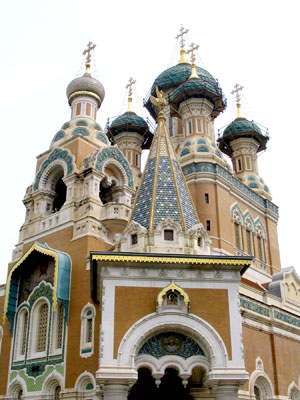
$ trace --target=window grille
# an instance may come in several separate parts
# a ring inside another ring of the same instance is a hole
[[[47,333],[48,323],[48,304],[45,303],[40,307],[39,314],[38,337],[36,351],[41,352],[46,350]]]
[[[25,355],[26,343],[27,335],[28,317],[28,312],[26,311],[24,312],[23,321],[23,328],[22,335],[21,348],[20,355]]]
[[[62,348],[63,329],[63,325],[64,311],[62,304],[59,304],[58,312],[57,329],[57,343],[56,348],[58,349]]]
[[[87,323],[86,328],[87,326],[86,341],[87,343],[91,343],[92,342],[93,330],[93,323],[92,318],[88,318],[90,319],[87,319]]]

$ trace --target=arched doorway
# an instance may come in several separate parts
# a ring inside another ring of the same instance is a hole
[[[64,177],[60,177],[57,181],[55,185],[55,198],[54,196],[52,211],[55,212],[59,211],[65,202],[66,200],[66,195],[67,189],[65,184],[62,178]]]
[[[127,400],[148,400],[152,399],[163,400],[192,400],[193,398],[190,394],[190,386],[188,385],[184,387],[182,380],[178,375],[178,371],[174,368],[170,367],[165,370],[163,377],[162,377],[159,385],[156,385],[154,377],[151,375],[151,371],[147,368],[140,368],[138,371],[138,379],[131,389]]]

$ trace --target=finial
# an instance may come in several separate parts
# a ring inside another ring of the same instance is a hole
[[[159,112],[159,117],[163,117],[164,116],[163,111],[164,106],[168,105],[167,104],[166,98],[164,92],[159,90],[157,85],[156,88],[156,93],[157,97],[155,97],[151,95],[150,98],[151,103],[157,107]]]
[[[196,67],[195,63],[196,57],[194,53],[199,47],[199,45],[194,44],[196,43],[191,43],[190,48],[187,53],[191,53],[191,57],[192,69],[191,75],[189,79],[194,78],[199,79],[199,77],[196,71]]]
[[[185,43],[184,36],[184,35],[188,33],[189,30],[188,29],[184,29],[182,25],[181,24],[180,33],[174,38],[179,39],[180,39],[180,58],[178,63],[187,63],[188,61],[186,57],[186,52],[184,48]]]
[[[127,85],[126,84],[126,89],[128,89],[128,107],[127,112],[132,112],[132,107],[131,109],[132,101],[132,87],[134,83],[135,85],[136,81],[137,80],[134,80],[131,76]]]
[[[86,73],[89,74],[90,74],[90,68],[91,54],[91,50],[95,49],[96,45],[90,41],[89,42],[87,45],[87,48],[83,51],[83,55],[86,55],[86,64],[85,62],[86,68]]]
[[[232,95],[236,95],[235,102],[236,100],[237,106],[237,118],[241,118],[242,117],[241,112],[241,108],[240,99],[241,101],[240,91],[244,88],[240,85],[235,83],[234,88],[231,93]]]

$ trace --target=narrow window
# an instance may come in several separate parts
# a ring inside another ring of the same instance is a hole
[[[137,234],[135,233],[136,234],[132,234],[131,237],[131,245],[133,245],[137,244],[138,240],[137,238]]]
[[[28,320],[28,313],[26,310],[23,315],[23,325],[21,347],[20,355],[25,355],[26,345],[27,334]]]
[[[206,230],[209,231],[211,230],[211,224],[210,220],[206,220]]]
[[[199,247],[202,247],[202,238],[200,237],[197,238],[197,243]]]
[[[234,225],[235,239],[236,247],[241,250],[242,249],[241,236],[241,226],[237,223],[235,221]]]
[[[240,158],[236,160],[237,171],[239,172],[242,171],[242,163]]]
[[[86,330],[86,343],[90,343],[92,342],[93,326],[93,322],[92,317],[91,317],[87,319]]]
[[[57,349],[61,349],[62,348],[63,336],[63,328],[64,310],[62,304],[59,304],[58,307],[58,312],[57,327],[56,346]]]
[[[38,327],[37,325],[38,332],[36,350],[37,352],[41,352],[46,350],[47,339],[48,321],[48,305],[49,304],[45,303],[40,307],[39,312]]]
[[[135,157],[135,163],[137,167],[139,166],[139,162],[137,161],[139,161],[138,156],[138,154],[136,154]]]
[[[188,121],[188,134],[192,134],[192,121]]]
[[[209,194],[207,193],[205,193],[205,203],[208,204],[209,202]]]
[[[172,230],[165,229],[164,232],[164,240],[171,241],[175,240],[174,239],[174,231]]]
[[[91,105],[92,104],[88,103],[86,105],[86,113],[89,117],[91,114]]]
[[[169,124],[169,130],[170,136],[173,136],[173,125],[172,118],[173,117],[169,116],[169,122],[168,120]]]
[[[91,304],[89,307],[85,307],[82,313],[81,318],[81,338],[80,353],[81,357],[88,357],[93,354],[94,334],[94,328],[95,312]]]
[[[76,115],[80,115],[81,111],[81,103],[77,103],[76,106]]]
[[[247,250],[249,255],[253,255],[253,250],[252,237],[252,233],[251,231],[247,229],[246,231],[247,241]]]
[[[264,242],[263,238],[259,236],[258,239],[258,243],[259,259],[263,262],[265,262],[265,257],[264,246]]]
[[[22,399],[23,391],[24,390],[20,390],[18,393],[18,397],[16,398],[19,399],[17,400]]]
[[[55,389],[55,394],[54,398],[55,400],[59,400],[60,399],[61,387],[59,386],[58,385]]]

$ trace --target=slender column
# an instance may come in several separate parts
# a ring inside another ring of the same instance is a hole
[[[220,385],[216,385],[213,389],[215,396],[215,400],[238,400],[238,392],[239,386],[235,385],[225,384],[218,384]]]
[[[129,385],[128,384],[124,382],[125,383],[106,383],[104,386],[104,400],[127,400],[128,393],[129,389]]]

